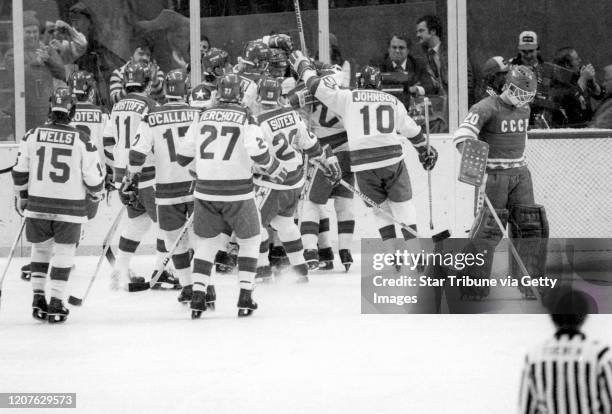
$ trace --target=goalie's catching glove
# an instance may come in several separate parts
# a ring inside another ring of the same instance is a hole
[[[267,45],[272,48],[277,48],[282,49],[286,51],[290,51],[293,50],[293,46],[292,42],[291,37],[285,34],[276,34],[268,37],[267,41]],[[264,41],[267,39],[264,37]]]
[[[418,148],[417,149],[419,156],[419,160],[423,166],[424,170],[429,170],[433,169],[437,161],[438,155],[437,150],[431,145],[428,152],[426,145]]]
[[[138,182],[141,174],[136,174],[132,175],[128,173],[124,178],[118,191],[120,199],[123,204],[127,206],[132,206],[139,203],[138,202],[137,198],[138,194]]]

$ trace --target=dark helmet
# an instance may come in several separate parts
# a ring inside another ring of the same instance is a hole
[[[227,74],[220,78],[217,85],[217,99],[221,102],[231,102],[238,103],[242,98],[243,93],[240,84],[240,79],[238,75],[234,74]]]
[[[95,81],[93,76],[90,72],[82,70],[77,70],[70,75],[68,83],[69,83],[70,93],[77,98],[88,97],[92,94],[95,87]]]
[[[60,87],[55,90],[49,99],[50,105],[50,112],[55,113],[62,113],[68,115],[71,119],[74,115],[76,108],[76,104],[75,99],[72,95],[69,89],[65,87]]]
[[[357,85],[359,89],[380,89],[382,82],[382,77],[381,73],[379,69],[373,66],[364,66],[357,78]]]
[[[218,77],[223,76],[225,67],[228,61],[228,53],[224,50],[216,48],[211,48],[203,53],[201,57],[202,74],[206,77],[212,78],[206,80],[211,82]]]
[[[190,86],[190,81],[188,76],[185,70],[181,69],[176,69],[170,71],[166,74],[164,82],[164,86],[165,94],[167,98],[176,99],[181,99],[187,96]]]
[[[532,70],[526,66],[520,65],[512,68],[507,74],[504,89],[513,105],[519,107],[523,106],[531,102],[535,98],[537,87],[537,79]]]
[[[190,106],[198,108],[208,108],[212,106],[214,101],[213,88],[207,84],[203,83],[194,87],[190,95],[190,100],[189,102]]]
[[[284,77],[289,66],[287,53],[283,49],[273,48],[269,50],[271,50],[269,61],[269,71],[272,76],[277,77]]]
[[[146,64],[141,62],[129,62],[125,68],[124,77],[125,87],[131,87],[136,86],[144,88],[151,79],[150,67]]]
[[[258,83],[258,101],[264,104],[271,105],[278,105],[282,92],[282,80],[271,77],[262,77]]]
[[[264,72],[268,67],[271,54],[271,50],[267,45],[260,41],[256,41],[254,42],[249,42],[245,48],[244,52],[244,56],[242,60],[243,63],[246,64],[249,71]]]

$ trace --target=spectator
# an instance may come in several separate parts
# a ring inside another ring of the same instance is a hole
[[[422,96],[426,94],[433,94],[435,91],[432,79],[428,76],[427,69],[427,63],[420,58],[412,56],[409,52],[411,45],[409,40],[404,34],[393,34],[390,38],[388,45],[388,50],[384,59],[379,65],[381,72],[383,72],[383,89],[399,85],[403,86],[403,92],[400,94],[395,94],[408,109],[411,95],[416,96]]]
[[[200,45],[200,54],[202,55],[211,48],[210,42],[208,37],[203,35],[201,38]]]
[[[149,65],[149,71],[152,75],[151,80],[145,89],[145,93],[152,98],[158,101],[163,100],[163,87],[164,73],[157,65],[155,61],[151,60],[152,46],[144,38],[140,38],[137,42],[132,56],[130,62],[140,62]],[[116,69],[112,73],[110,80],[110,96],[113,103],[117,103],[121,99],[125,97],[126,93],[123,80],[124,71],[129,62]]]
[[[416,31],[417,38],[427,58],[427,71],[433,83],[434,92],[430,97],[433,113],[430,119],[430,130],[432,133],[443,132],[448,132],[448,103],[447,99],[448,83],[448,66],[447,53],[442,44],[443,34],[442,25],[440,19],[436,16],[430,15],[426,15],[417,20]]]
[[[582,65],[582,61],[576,50],[571,47],[564,47],[556,51],[553,63],[564,69],[556,72],[557,73],[552,80],[550,93],[553,102],[559,105],[560,109],[553,112],[552,121],[554,127],[563,127],[582,128],[586,126],[593,116],[593,112],[590,99],[602,99],[603,91],[595,79],[595,70],[592,64]]]
[[[488,96],[493,96],[500,95],[504,84],[506,75],[509,70],[509,65],[503,57],[499,56],[494,56],[486,61],[483,67],[483,77],[477,88],[476,95],[476,99],[479,101]]]
[[[108,81],[114,68],[125,63],[122,59],[99,42],[97,36],[97,30],[98,26],[91,12],[83,2],[78,2],[69,9],[70,22],[76,30],[84,35],[87,41],[87,50],[74,63],[82,70],[92,73],[97,84],[99,93],[99,102],[94,103],[104,106],[107,110],[111,110],[112,104],[110,99]]]
[[[604,99],[596,111],[589,126],[596,128],[612,128],[612,65],[609,65],[604,68],[604,82],[603,80]]]
[[[59,54],[65,67],[66,79],[78,68],[72,63],[86,52],[87,48],[87,40],[85,36],[67,23],[61,20],[57,20],[50,28],[50,35],[49,46],[53,47]]]
[[[54,78],[65,83],[65,70],[58,52],[53,48],[40,42],[40,29],[39,22],[35,16],[35,12],[29,10],[23,12],[24,36],[24,52],[25,86],[26,124],[26,130],[44,122],[47,118],[48,108],[48,100],[54,90]],[[13,72],[14,59],[13,50],[9,49],[5,57],[9,71]]]

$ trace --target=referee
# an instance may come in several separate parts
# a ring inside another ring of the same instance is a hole
[[[579,291],[568,290],[560,296],[550,316],[556,328],[555,336],[527,354],[523,369],[519,399],[519,413],[526,414],[612,414],[612,351],[607,344],[587,338],[580,330],[591,308],[589,301],[590,297]]]

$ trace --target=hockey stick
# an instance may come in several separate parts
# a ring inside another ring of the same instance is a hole
[[[160,264],[154,271],[154,275],[149,282],[130,282],[128,285],[128,292],[138,292],[148,290],[157,283],[163,272],[173,255],[179,243],[193,223],[194,214],[192,213],[188,218],[186,222],[177,237]]]
[[[0,298],[1,300],[3,282],[7,273],[15,251],[16,247],[25,227],[26,219],[22,218],[19,230],[9,252],[5,266],[3,270],[2,275],[0,278]]]
[[[100,256],[93,274],[90,280],[87,288],[82,298],[78,298],[71,295],[68,299],[68,303],[74,306],[81,306],[83,302],[87,297],[89,293],[103,262],[104,258],[108,260],[110,264],[114,266],[115,258],[110,248],[112,239],[120,222],[126,207],[122,207],[110,227],[103,241],[102,248],[103,246],[103,251]]]
[[[429,217],[429,221],[430,229],[434,230],[433,215],[432,188],[431,175],[431,169],[427,169],[428,185],[428,197]],[[426,96],[424,99],[425,115],[426,140],[427,146],[427,152],[429,155],[430,149],[430,138],[429,115],[429,100]]]
[[[520,256],[508,234],[506,228],[501,221],[494,208],[491,202],[486,193],[484,193],[484,200],[491,213],[504,237],[508,240],[508,244],[511,252],[517,263],[524,277],[525,276],[530,277],[529,273],[526,268]],[[537,289],[531,288],[532,291],[536,297],[539,302],[543,303],[540,293]]]
[[[299,0],[294,0],[294,6],[296,17],[299,34],[301,48],[303,53],[306,57],[308,57],[308,53],[307,51],[304,32]]]

